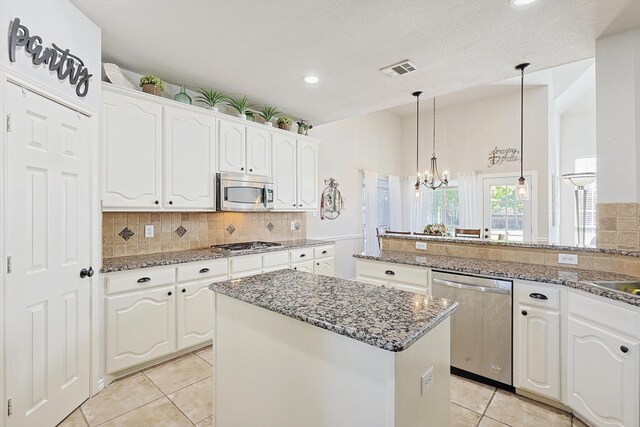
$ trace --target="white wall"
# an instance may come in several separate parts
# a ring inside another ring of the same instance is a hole
[[[51,92],[76,102],[80,102],[97,111],[100,106],[101,52],[101,30],[72,4],[67,0],[2,0],[0,11],[0,33],[3,37],[0,64],[46,86]],[[21,47],[16,48],[16,62],[10,62],[7,47],[10,22],[17,17],[29,30],[31,35],[42,36],[44,47],[50,47],[52,42],[63,49],[69,49],[71,53],[82,59],[91,74],[89,90],[85,97],[79,98],[75,92],[75,86],[70,84],[68,80],[61,81],[45,64],[34,66],[30,55]]]
[[[640,200],[640,28],[601,39],[596,41],[597,140],[598,203],[617,202],[635,202]]]
[[[345,199],[345,209],[337,220],[320,220],[320,217],[309,214],[307,221],[307,233],[309,238],[320,239],[336,239],[335,276],[351,279],[355,277],[355,263],[351,255],[362,252],[361,170],[366,169],[377,171],[384,174],[402,175],[402,160],[401,139],[402,131],[400,118],[391,113],[382,111],[326,124],[315,127],[309,134],[321,139],[319,151],[319,167],[320,193],[325,188],[323,180],[333,177],[339,182],[339,189]]]
[[[489,168],[488,163],[489,152],[494,148],[520,148],[520,91],[510,94],[486,98],[468,103],[436,108],[436,147],[439,169],[449,167],[455,179],[455,172],[472,171],[482,174],[494,174],[512,172],[519,177],[520,162],[508,162]],[[546,86],[525,89],[524,102],[524,171],[537,171],[538,185],[537,195],[531,195],[538,198],[538,236],[532,236],[534,240],[546,240],[548,236],[548,117],[548,92]],[[424,100],[421,106],[420,125],[420,169],[423,171],[428,168],[432,150],[432,100]],[[416,123],[414,114],[402,118],[403,167],[406,175],[415,175],[416,137]]]

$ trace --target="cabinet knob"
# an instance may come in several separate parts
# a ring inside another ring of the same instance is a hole
[[[252,168],[248,170],[251,172],[254,170]]]
[[[296,204],[293,204],[293,207],[296,207]]]
[[[182,293],[186,293],[186,289],[184,287],[182,290]]]
[[[159,201],[157,200],[155,200],[154,204],[158,205],[159,203]]]
[[[484,235],[484,238],[487,239],[490,237],[488,235]]]
[[[172,293],[170,290],[168,293],[168,296],[171,296],[172,294]]]
[[[241,171],[244,171],[244,167],[241,167]]]
[[[169,204],[172,205],[173,203],[173,201],[169,201]]]
[[[522,310],[521,313],[523,316],[527,316],[528,312],[526,310]]]
[[[297,205],[300,207],[302,207],[302,204]]]
[[[297,270],[297,267],[294,267],[294,270]]]
[[[318,261],[317,265],[319,266],[320,264]]]
[[[629,349],[625,346],[621,346],[620,349],[622,352],[623,353],[628,353],[629,351]]]

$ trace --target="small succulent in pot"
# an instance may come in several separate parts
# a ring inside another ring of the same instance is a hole
[[[206,89],[200,88],[199,93],[195,100],[205,104],[212,110],[216,112],[218,111],[217,106],[225,103],[226,98],[227,99],[226,95],[222,92],[211,89]]]
[[[247,114],[255,104],[249,102],[248,96],[245,96],[241,98],[235,98],[227,97],[226,100],[227,105],[228,105],[237,111],[237,116],[245,119],[247,118]]]
[[[286,130],[290,130],[291,125],[293,124],[293,120],[290,118],[286,116],[278,117],[277,124],[280,129]]]
[[[254,122],[256,121],[255,113],[252,111],[248,111],[245,113],[246,119],[246,120]]]
[[[308,135],[308,131],[313,128],[313,125],[309,123],[302,119],[300,119],[296,122],[298,126],[298,133],[301,134]]]
[[[273,126],[273,121],[281,112],[276,109],[278,108],[264,105],[257,113],[265,120],[265,124],[269,126]]]
[[[154,75],[145,75],[140,78],[140,82],[139,84],[142,88],[143,92],[148,93],[155,95],[160,96],[162,92],[165,88],[165,83],[158,77]]]

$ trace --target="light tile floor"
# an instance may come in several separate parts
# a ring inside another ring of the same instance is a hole
[[[212,348],[208,347],[137,373],[113,383],[84,403],[61,423],[58,427],[155,427],[170,426],[175,427],[212,426]],[[514,394],[456,376],[451,376],[451,427],[538,427],[542,426],[565,427],[587,427],[581,421],[564,412]]]

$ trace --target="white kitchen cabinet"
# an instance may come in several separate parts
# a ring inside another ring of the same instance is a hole
[[[569,316],[568,323],[568,405],[587,421],[597,426],[622,426],[631,427],[640,425],[638,414],[640,403],[640,383],[638,379],[638,371],[640,367],[639,344],[599,327]]]
[[[426,268],[378,261],[360,259],[356,259],[356,280],[366,283],[385,286],[416,293],[427,295],[431,295],[430,274],[430,269]]]
[[[163,207],[173,208],[215,209],[215,133],[216,119],[206,114],[199,114],[181,109],[164,107],[163,121],[164,125],[164,190]]]
[[[296,177],[296,163],[297,157],[295,137],[287,135],[273,134],[272,152],[273,158],[272,164],[273,170],[274,192],[274,209],[285,210],[293,210],[297,208]]]
[[[517,304],[514,311],[514,385],[518,388],[523,389],[557,401],[561,400],[560,351],[560,313],[556,311],[522,304]]]
[[[314,258],[314,273],[317,274],[329,276],[334,276],[334,260],[333,256],[335,247],[331,246],[324,247],[314,248],[313,254]]]
[[[161,207],[162,169],[162,109],[161,105],[145,100],[105,90],[102,95],[103,103],[103,123],[102,127],[104,152],[103,208],[133,208],[152,209]]]
[[[213,340],[213,312],[211,308],[213,305],[213,293],[209,288],[210,280],[207,280],[193,283],[176,285],[177,312],[177,351]]]
[[[305,209],[317,209],[318,205],[318,194],[319,190],[318,179],[318,148],[316,142],[297,140],[297,198],[298,208]]]
[[[291,269],[295,270],[309,273],[313,273],[314,271],[314,265],[313,260],[309,260],[311,261],[300,262],[291,264]]]
[[[106,297],[106,372],[110,373],[119,371],[171,353],[176,351],[175,318],[175,287],[172,285],[132,292]]]
[[[271,177],[271,133],[267,130],[252,126],[248,126],[246,130],[246,165],[245,170],[247,175]]]
[[[219,149],[219,172],[241,173],[245,173],[246,140],[245,125],[231,121],[221,119],[219,122],[219,141],[218,145]]]

